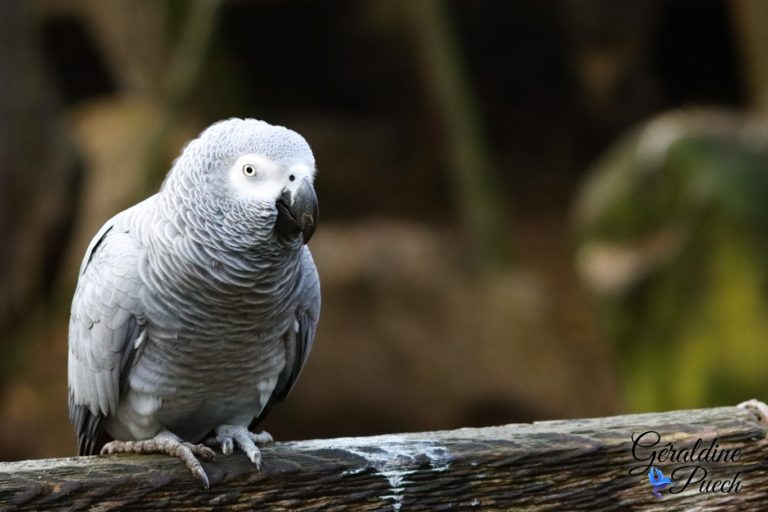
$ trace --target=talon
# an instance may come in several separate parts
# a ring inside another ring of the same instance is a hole
[[[224,438],[221,444],[221,450],[223,454],[228,455],[232,454],[233,452],[233,441],[231,437],[226,437],[228,438]]]
[[[210,488],[210,484],[207,475],[201,465],[198,463],[194,469],[190,468],[192,472],[194,477],[201,481],[202,485],[206,490]]]
[[[249,455],[249,460],[255,465],[260,472],[261,468],[261,454],[260,452],[257,448],[256,451],[250,454]]]
[[[185,445],[181,445],[176,449],[177,457],[184,461],[193,474],[194,477],[200,480],[205,488],[209,489],[209,481],[206,474],[199,461],[195,457],[191,449]]]

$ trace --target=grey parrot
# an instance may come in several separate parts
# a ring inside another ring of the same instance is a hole
[[[80,455],[126,452],[167,454],[181,458],[207,488],[209,481],[198,459],[212,460],[215,452],[200,442],[218,447],[227,455],[237,446],[260,468],[261,455],[257,445],[272,441],[270,434],[252,432],[274,404],[287,396],[310,354],[320,311],[320,286],[316,268],[307,245],[318,222],[318,202],[313,186],[315,167],[314,155],[304,138],[292,130],[253,119],[229,119],[212,125],[184,147],[158,193],[111,218],[96,235],[85,253],[71,309],[68,358],[69,416],[76,432]]]

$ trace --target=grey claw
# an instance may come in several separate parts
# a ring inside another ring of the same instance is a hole
[[[201,467],[196,470],[192,470],[193,476],[201,481],[203,487],[207,490],[211,487],[207,475]]]
[[[233,453],[234,445],[232,437],[228,437],[223,440],[221,447],[222,452],[226,455],[229,455]]]

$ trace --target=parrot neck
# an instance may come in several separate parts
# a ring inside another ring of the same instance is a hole
[[[169,226],[164,229],[154,231],[153,239],[148,245],[151,272],[155,273],[153,280],[162,281],[169,287],[183,293],[191,287],[207,297],[223,294],[231,305],[241,299],[250,304],[274,304],[276,308],[282,304],[282,299],[290,294],[300,270],[303,249],[300,244],[296,247],[264,246],[260,245],[243,250],[237,250],[219,245],[213,239],[201,239],[195,230],[181,232],[174,226]],[[173,267],[173,272],[162,270]],[[171,233],[173,238],[163,235]]]
[[[171,172],[158,195],[158,204],[160,213],[175,229],[191,239],[202,245],[241,255],[252,255],[257,258],[279,261],[284,260],[292,254],[299,254],[302,244],[301,239],[289,240],[278,239],[274,234],[277,211],[273,204],[245,204],[223,195],[213,195],[191,185]]]

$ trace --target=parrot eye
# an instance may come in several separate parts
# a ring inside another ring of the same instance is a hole
[[[251,164],[247,164],[243,166],[242,171],[243,169],[243,174],[248,177],[252,177],[256,175],[257,171],[255,167]]]

